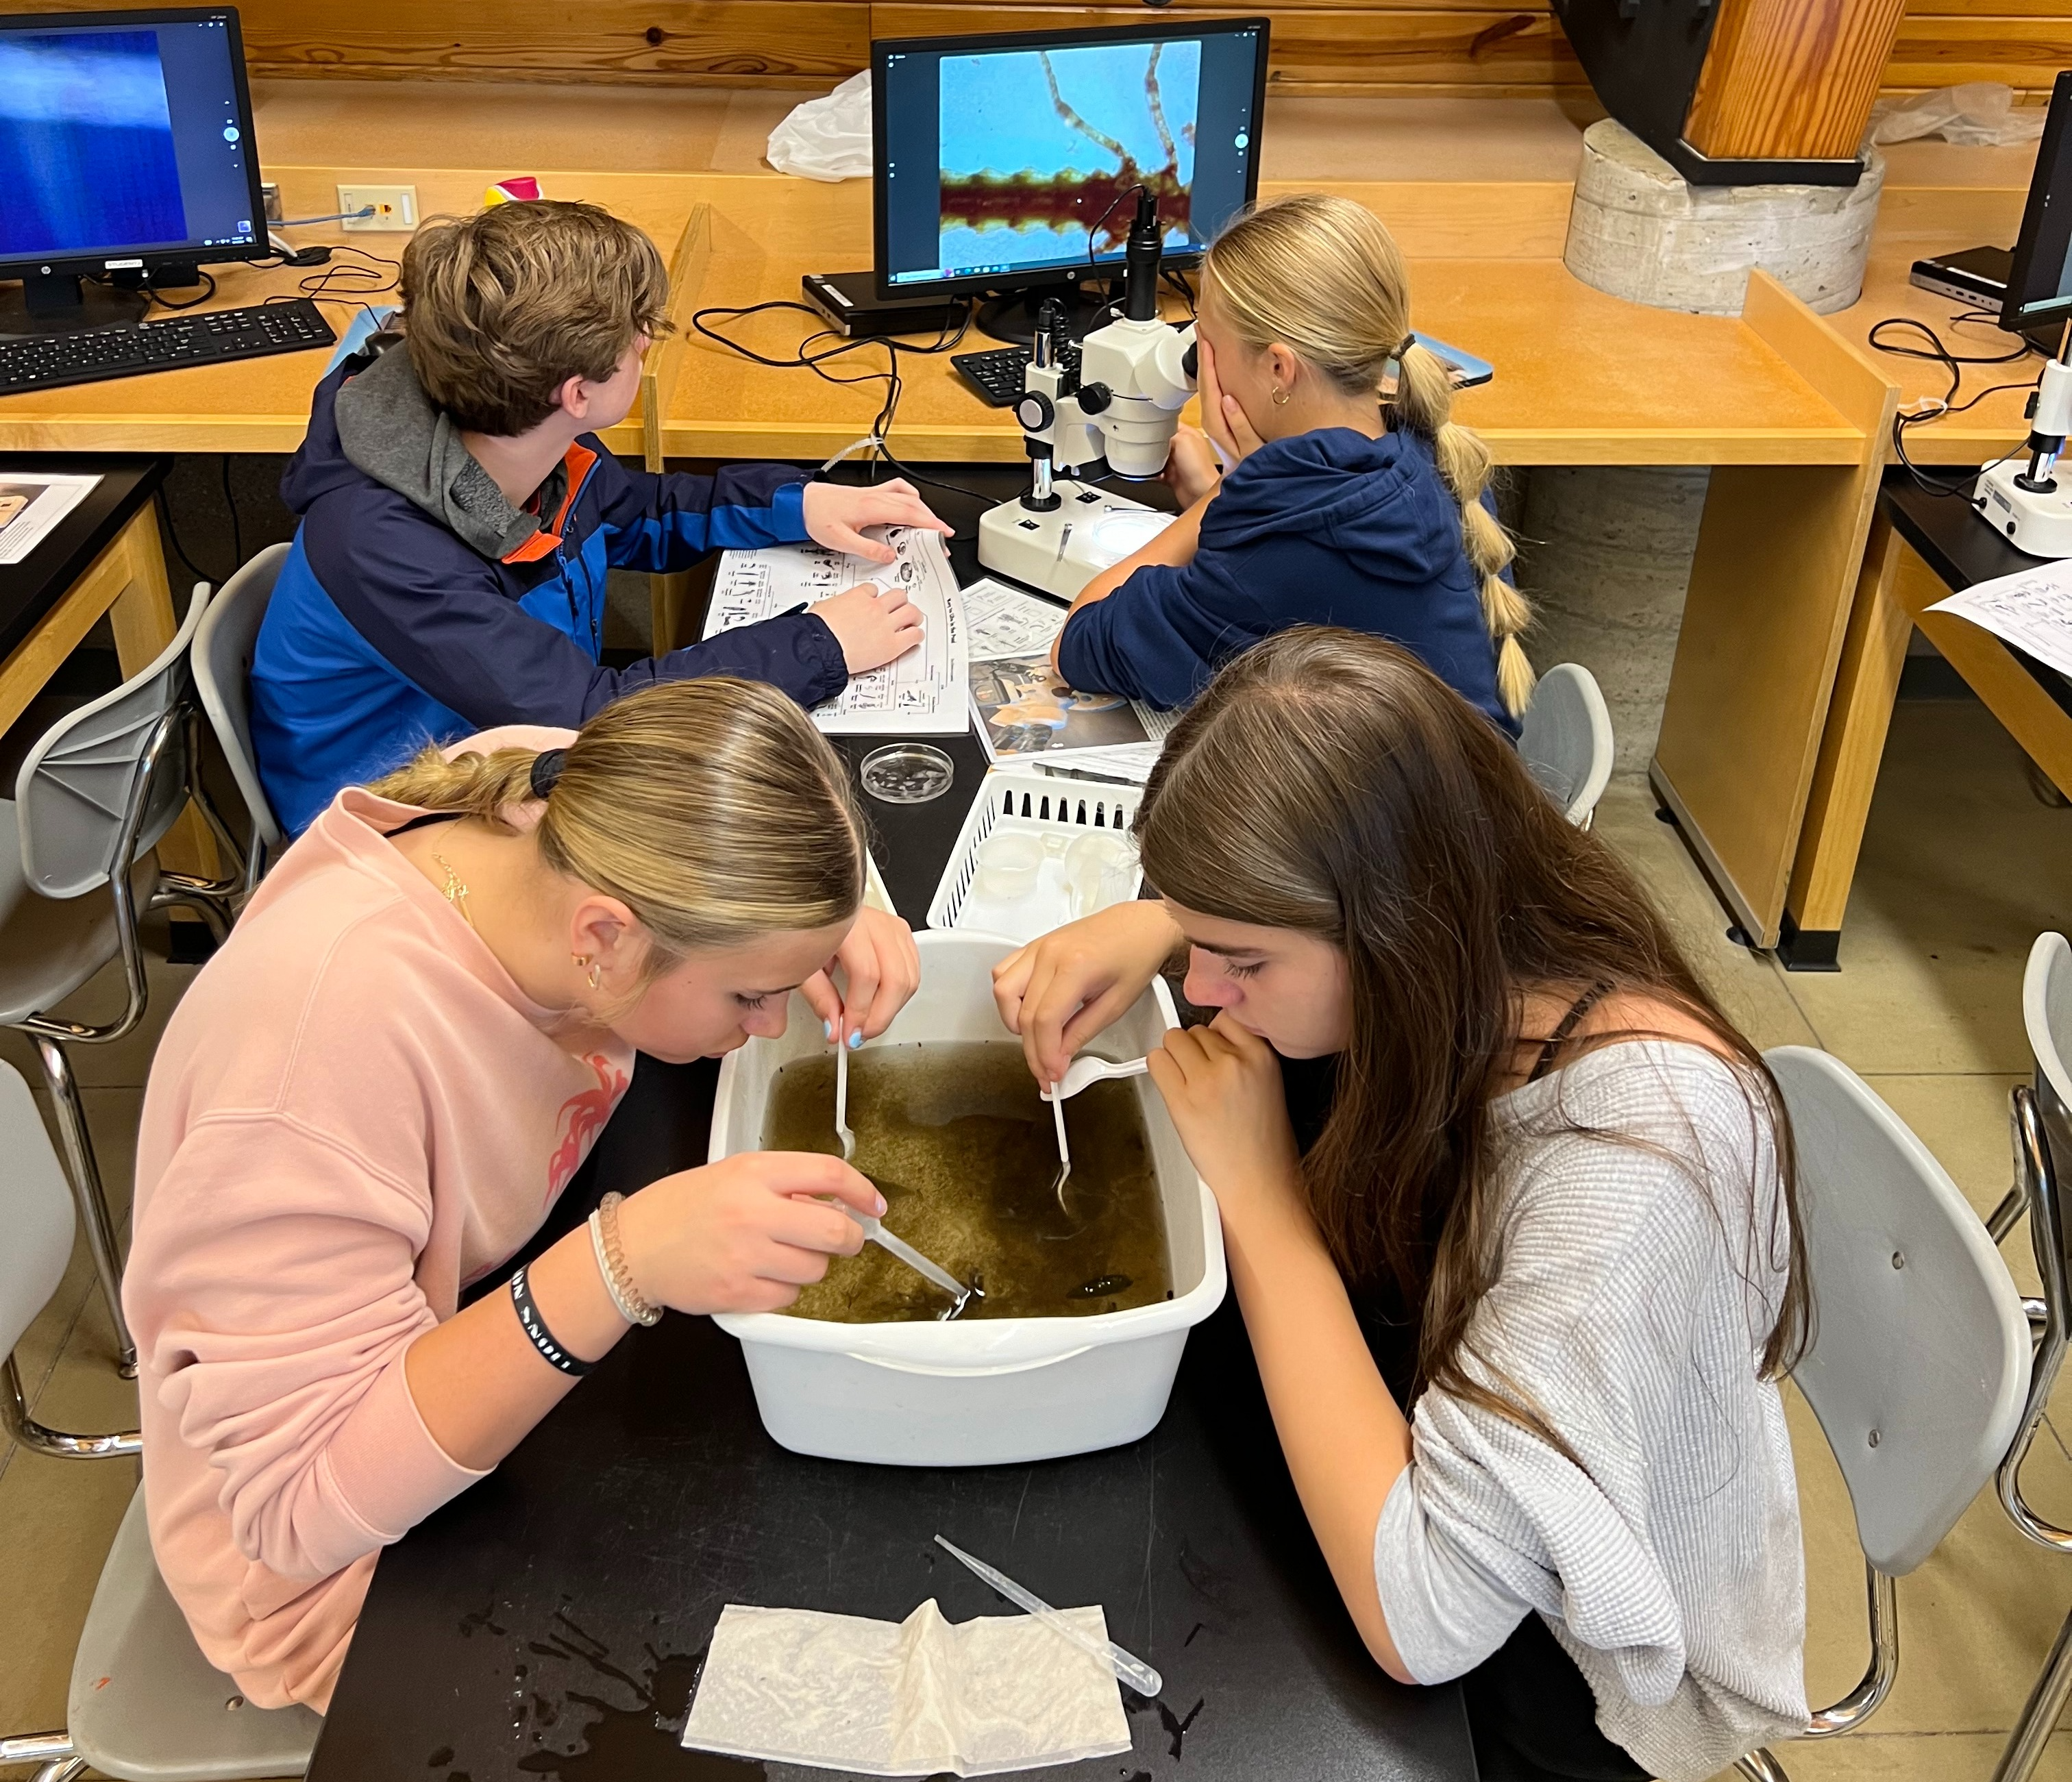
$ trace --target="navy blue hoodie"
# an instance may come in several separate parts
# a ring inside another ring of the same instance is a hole
[[[526,509],[513,508],[417,385],[405,350],[378,339],[374,350],[347,359],[317,387],[308,434],[282,478],[283,499],[302,517],[259,634],[250,680],[253,746],[269,800],[286,832],[298,835],[343,786],[379,777],[424,746],[512,722],[574,728],[614,699],[657,680],[725,673],[773,684],[808,707],[834,696],[848,678],[840,645],[823,620],[808,614],[772,619],[617,671],[599,665],[608,569],[679,570],[712,549],[803,540],[802,478],[781,466],[730,466],[710,477],[628,471],[590,434],[580,437]]]
[[[1190,565],[1140,567],[1114,593],[1074,614],[1063,632],[1059,666],[1071,686],[1128,695],[1166,709],[1190,704],[1224,662],[1269,635],[1300,624],[1334,625],[1384,637],[1408,648],[1515,738],[1519,728],[1496,690],[1496,654],[1482,609],[1478,577],[1465,556],[1459,507],[1422,439],[1396,431],[1371,440],[1350,429],[1331,427],[1268,442],[1231,469],[1202,516],[1198,551]]]

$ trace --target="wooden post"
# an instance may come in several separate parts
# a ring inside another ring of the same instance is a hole
[[[1720,13],[1683,131],[1690,146],[1712,159],[1845,159],[1855,155],[1897,38],[1906,0],[1720,0]]]
[[[644,468],[659,475],[664,469],[664,427],[686,348],[689,315],[697,309],[712,247],[712,209],[709,202],[695,203],[670,259],[668,314],[676,331],[651,343],[643,363],[639,392]],[[650,575],[652,653],[660,656],[679,645],[678,632],[687,599],[687,574],[656,573]]]

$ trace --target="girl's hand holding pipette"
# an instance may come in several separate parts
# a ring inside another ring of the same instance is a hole
[[[1000,1016],[1009,1030],[1020,1037],[1031,1071],[1046,1087],[1060,1080],[1076,1053],[1132,1007],[1170,956],[1186,943],[1184,934],[1158,901],[1134,901],[1119,904],[1054,930],[1016,951],[993,969],[993,990]]]
[[[836,1158],[813,1153],[754,1152],[662,1178],[625,1200],[619,1214],[620,1237],[632,1283],[650,1303],[691,1313],[771,1312],[791,1304],[801,1287],[824,1278],[832,1255],[855,1255],[864,1243],[863,1230],[843,1207],[873,1217],[883,1213],[886,1202],[869,1180]]]
[[[860,909],[854,923],[826,968],[806,980],[800,991],[822,1022],[828,1039],[855,1046],[883,1033],[919,986],[919,955],[910,927],[898,918],[867,905]],[[845,987],[838,992],[830,975],[839,967]]]

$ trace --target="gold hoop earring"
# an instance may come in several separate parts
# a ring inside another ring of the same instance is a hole
[[[594,990],[601,987],[602,967],[593,963],[590,956],[571,955],[572,963],[580,970],[587,968],[589,985]]]
[[[1276,406],[1285,406],[1290,399],[1291,392],[1283,388],[1276,386],[1271,394],[1271,400]]]

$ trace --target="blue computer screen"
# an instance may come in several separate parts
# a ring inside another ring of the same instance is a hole
[[[240,116],[228,31],[220,19],[66,29],[58,21],[0,31],[0,261],[134,254],[170,248],[234,246],[255,240],[247,163],[249,121]]]
[[[895,50],[885,57],[886,140],[882,148],[886,283],[892,287],[994,277],[1010,284],[1018,274],[1112,261],[1121,256],[1140,184],[1155,195],[1166,250],[1181,253],[1203,247],[1248,197],[1257,124],[1251,111],[1260,44],[1256,31],[1190,35],[1117,34],[1116,41]]]

